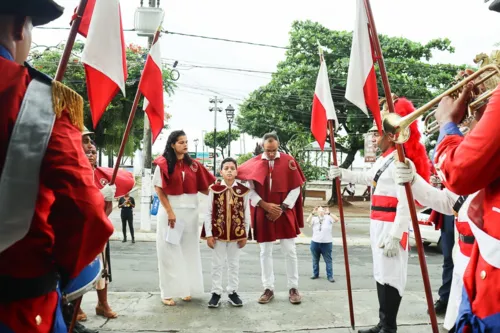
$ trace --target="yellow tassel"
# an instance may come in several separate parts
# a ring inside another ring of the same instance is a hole
[[[83,98],[77,93],[68,87],[61,83],[57,81],[52,81],[52,97],[54,108],[54,112],[59,119],[65,109],[68,113],[72,123],[74,125],[82,131],[84,127],[83,120]]]

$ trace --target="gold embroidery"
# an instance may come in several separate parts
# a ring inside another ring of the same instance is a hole
[[[52,97],[54,112],[59,119],[65,109],[68,113],[72,124],[76,126],[81,132],[84,128],[83,121],[83,98],[77,93],[68,87],[61,83],[57,81],[52,81]]]

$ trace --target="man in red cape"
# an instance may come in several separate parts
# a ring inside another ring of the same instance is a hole
[[[250,196],[251,204],[254,208],[252,214],[252,223],[255,239],[260,245],[261,250],[260,254],[263,286],[265,290],[258,302],[264,304],[270,302],[274,297],[274,278],[272,254],[274,241],[280,240],[281,249],[285,256],[289,293],[289,301],[293,304],[298,304],[302,301],[298,289],[298,269],[295,240],[296,236],[300,234],[300,228],[304,227],[302,204],[301,187],[305,183],[305,178],[299,166],[293,157],[278,151],[280,141],[274,132],[264,135],[263,142],[264,153],[257,156],[241,165],[238,169],[238,179],[248,181],[252,190]]]
[[[82,147],[81,131],[83,127],[83,99],[72,90],[24,64],[28,56],[33,26],[45,24],[61,16],[64,9],[51,0],[0,1],[0,72],[2,76],[0,83],[0,301],[0,332],[19,332],[58,333],[67,332],[60,308],[60,290],[97,257],[113,232],[113,227],[105,213],[103,197],[94,184],[92,170]]]

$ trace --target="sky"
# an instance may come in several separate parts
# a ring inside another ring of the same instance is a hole
[[[273,73],[280,61],[284,60],[286,50],[167,34],[161,37],[161,49],[163,61],[170,64],[177,60],[180,77],[175,95],[165,98],[171,118],[170,129],[182,129],[187,132],[191,151],[195,150],[193,139],[199,139],[198,151],[203,150],[202,141],[203,131],[214,131],[214,113],[209,111],[209,99],[217,96],[223,100],[220,106],[224,109],[230,104],[239,112],[239,105],[249,93],[270,81],[271,74],[242,72],[192,67],[203,66],[241,68]],[[287,45],[292,21],[312,19],[333,30],[353,30],[356,0],[255,0],[251,1],[219,0],[161,0],[160,5],[165,11],[164,29],[169,31],[283,46]],[[424,43],[436,38],[449,38],[456,49],[454,55],[436,51],[433,56],[432,63],[473,64],[472,59],[480,52],[490,53],[500,41],[500,13],[491,12],[483,0],[371,0],[372,8],[378,32],[391,36],[403,37]],[[43,45],[55,45],[66,39],[69,31],[59,30],[34,29],[33,42]],[[140,0],[120,0],[124,29],[133,29],[135,9],[140,5]],[[66,8],[64,15],[47,26],[51,27],[68,27],[73,11],[79,0],[55,0]],[[232,142],[232,155],[252,151],[257,139],[246,135],[244,142]],[[147,38],[137,36],[136,32],[125,32],[126,44],[132,43],[147,46]],[[153,146],[153,154],[162,152],[170,130],[163,132]],[[217,114],[217,130],[224,130],[228,128],[225,112]]]

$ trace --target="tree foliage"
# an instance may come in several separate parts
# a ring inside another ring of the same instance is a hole
[[[277,72],[273,74],[270,83],[253,91],[242,104],[236,120],[241,131],[258,137],[274,129],[278,134],[284,151],[290,151],[290,141],[297,132],[310,136],[310,124],[312,101],[319,67],[318,42],[325,47],[325,58],[328,68],[331,90],[340,126],[348,134],[342,137],[336,136],[337,149],[348,154],[341,167],[348,167],[354,159],[356,152],[364,147],[363,135],[372,125],[373,121],[344,98],[346,85],[352,38],[352,32],[330,30],[317,23],[309,21],[297,21],[292,25],[286,59],[278,64]],[[411,100],[418,107],[449,86],[457,72],[465,67],[448,64],[433,64],[427,63],[432,57],[432,52],[436,50],[450,52],[455,52],[449,39],[436,39],[423,44],[399,37],[390,37],[381,35],[380,40],[393,93]],[[379,95],[383,95],[383,86],[378,76]]]
[[[229,146],[228,133],[227,129],[223,131],[217,131],[216,136],[216,148],[221,154],[224,159],[224,150]],[[214,132],[208,132],[205,136],[204,142],[207,147],[214,149]],[[231,136],[230,138],[231,142],[239,140],[240,135],[240,131],[237,129],[231,129]]]
[[[136,45],[130,44],[126,50],[128,70],[128,78],[126,84],[126,97],[120,91],[108,107],[94,131],[95,135],[94,139],[98,147],[103,149],[106,154],[111,155],[118,152],[123,135],[139,83],[140,78],[149,50]],[[63,81],[68,86],[81,95],[84,99],[85,116],[84,121],[87,128],[92,129],[92,124],[86,85],[84,67],[80,60],[80,56],[83,50],[84,42],[75,42]],[[58,46],[47,48],[43,51],[35,49],[30,52],[31,65],[50,76],[54,77],[65,45]],[[144,116],[141,105],[139,105],[125,150],[124,156],[133,156],[134,152],[141,147],[141,141],[143,136]],[[163,74],[165,86],[165,91],[169,94],[173,93],[175,86],[169,75],[170,70],[164,70]],[[166,121],[170,116],[166,114]]]

